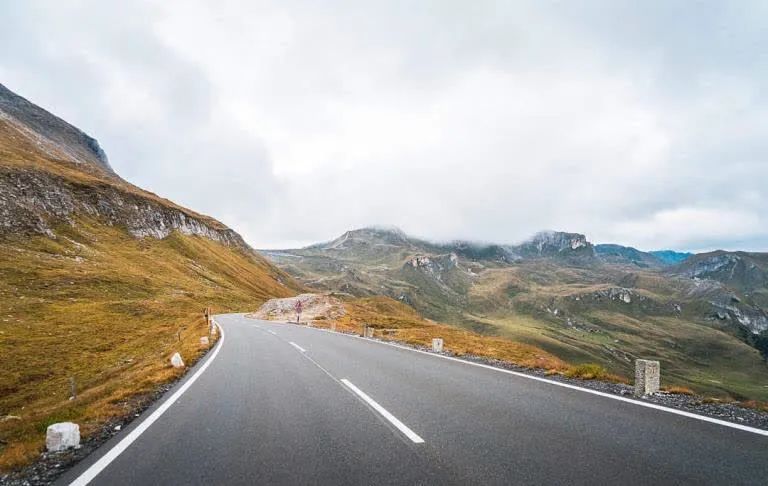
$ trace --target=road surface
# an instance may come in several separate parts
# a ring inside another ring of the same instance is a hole
[[[160,402],[100,449],[60,478],[59,484],[132,485],[385,484],[765,484],[768,471],[768,437],[662,411],[354,337],[294,325],[255,320],[232,314],[216,317],[224,332],[224,341]]]

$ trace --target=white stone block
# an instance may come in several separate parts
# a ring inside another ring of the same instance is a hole
[[[330,325],[330,330],[335,332],[336,330],[336,323],[334,322],[333,321]]]
[[[200,338],[200,344],[205,347],[209,346],[210,342],[208,337],[206,336],[204,336]]]
[[[64,422],[51,425],[47,428],[46,441],[46,446],[48,451],[53,452],[61,451],[71,447],[77,447],[80,443],[80,434],[78,425],[70,422]]]
[[[373,338],[374,336],[374,328],[366,326],[365,329],[365,337],[369,338]]]
[[[442,352],[443,350],[444,342],[442,338],[433,338],[432,341],[432,350],[435,352]]]
[[[177,368],[181,368],[185,366],[185,365],[179,353],[177,351],[171,358],[171,363],[173,367]]]
[[[660,382],[660,363],[656,361],[637,359],[635,363],[636,364],[635,381],[635,388],[634,392],[635,396],[643,396],[659,392]]]

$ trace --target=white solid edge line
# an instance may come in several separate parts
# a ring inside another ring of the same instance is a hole
[[[71,481],[70,486],[84,486],[88,484],[135,441],[142,433],[163,415],[173,403],[177,401],[181,396],[202,374],[214,360],[222,347],[225,337],[223,328],[214,320],[214,324],[218,327],[221,334],[221,338],[218,343],[216,348],[208,359],[203,364],[175,393],[162,404],[137,427],[72,482]]]
[[[726,421],[651,403],[644,402],[624,397],[577,386],[523,373],[443,355],[412,348],[394,343],[387,342],[344,333],[334,332],[326,329],[310,328],[331,334],[340,335],[389,346],[426,355],[431,357],[444,359],[508,374],[553,385],[603,397],[669,413],[748,432],[768,437],[768,430],[738,424]]]
[[[300,351],[300,352],[305,353],[306,351],[306,350],[297,344],[293,342],[289,342],[289,344],[290,344]]]
[[[385,409],[365,393],[354,385],[347,379],[341,379],[340,381],[346,386],[391,423],[410,439],[413,443],[424,443],[423,439]]]

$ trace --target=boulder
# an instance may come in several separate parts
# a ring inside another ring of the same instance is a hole
[[[71,447],[78,447],[80,443],[80,433],[78,424],[70,422],[64,422],[51,425],[47,428],[46,441],[46,447],[49,452],[55,452],[64,450]]]
[[[209,345],[209,338],[205,336],[204,336],[200,338],[200,345],[204,347],[210,346]]]
[[[179,353],[177,351],[171,358],[171,363],[173,367],[177,368],[181,368],[185,366],[185,365]]]

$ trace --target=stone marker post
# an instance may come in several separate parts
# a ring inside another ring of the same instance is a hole
[[[364,337],[369,338],[373,338],[374,336],[374,328],[369,326],[366,326],[364,329],[365,333]]]
[[[660,363],[657,361],[638,359],[635,362],[636,367],[635,376],[635,386],[634,395],[639,397],[659,392],[660,380]]]
[[[80,445],[80,438],[79,425],[71,422],[54,423],[48,427],[46,433],[46,447],[49,452],[58,452],[72,447],[76,447]]]
[[[336,323],[334,322],[333,321],[330,325],[330,330],[334,332],[336,331]]]
[[[432,351],[435,352],[442,352],[443,348],[444,342],[442,338],[433,338],[432,341]]]

